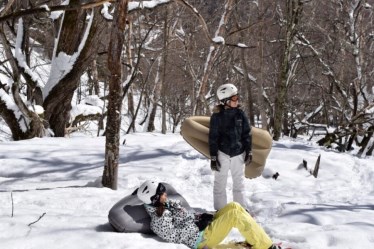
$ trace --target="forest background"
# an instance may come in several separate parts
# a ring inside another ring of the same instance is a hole
[[[160,110],[162,118],[161,133],[175,132],[185,117],[196,115],[210,115],[216,100],[215,91],[219,85],[229,82],[238,86],[242,106],[253,125],[270,131],[275,141],[284,136],[296,137],[309,131],[322,130],[327,135],[317,142],[321,145],[335,148],[342,152],[349,151],[355,146],[359,147],[357,156],[371,156],[374,149],[374,84],[372,80],[373,68],[373,0],[335,0],[319,1],[297,0],[274,1],[270,0],[258,1],[229,0],[223,1],[173,0],[135,1],[121,0],[113,1],[4,0],[0,4],[0,131],[9,135],[9,139],[18,140],[47,136],[63,137],[77,130],[82,130],[90,120],[97,124],[98,136],[106,135],[105,165],[102,185],[116,189],[119,137],[120,133],[136,132],[136,125],[140,124],[148,133],[155,130],[155,115]],[[124,127],[120,122],[130,120]]]

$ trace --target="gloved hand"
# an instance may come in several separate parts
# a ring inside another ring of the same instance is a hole
[[[212,222],[213,218],[213,215],[208,213],[203,213],[198,215],[194,218],[196,219],[195,223],[198,227],[200,232],[201,231],[203,230]]]
[[[220,171],[221,166],[216,156],[212,156],[211,159],[211,164],[210,162],[211,170],[216,171]]]
[[[244,162],[246,165],[250,163],[251,163],[252,159],[252,152],[251,151],[247,151],[245,154]]]

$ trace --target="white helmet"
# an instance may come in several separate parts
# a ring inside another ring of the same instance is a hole
[[[147,180],[140,186],[137,192],[137,194],[138,198],[146,204],[152,204],[152,197],[153,197],[158,193],[165,192],[166,188],[165,187],[162,183],[160,183],[153,181]]]
[[[221,85],[217,90],[217,96],[218,98],[221,102],[233,96],[238,94],[238,90],[236,86],[232,84],[228,83],[228,84]]]

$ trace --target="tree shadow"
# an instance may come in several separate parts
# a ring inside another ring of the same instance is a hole
[[[310,208],[302,208],[295,210],[283,213],[278,217],[285,218],[289,220],[292,220],[294,216],[303,216],[304,218],[303,222],[313,224],[319,225],[323,225],[318,219],[322,213],[330,212],[335,213],[339,211],[348,211],[353,213],[357,213],[359,211],[363,210],[372,211],[374,216],[374,205],[339,205],[321,204],[317,204]],[[349,224],[358,224],[362,226],[372,227],[373,229],[374,225],[371,221],[366,222],[354,222]],[[297,203],[285,203],[290,205],[294,205]]]
[[[140,161],[154,158],[155,159],[162,157],[163,157],[166,161],[168,157],[174,158],[177,156],[183,156],[183,153],[179,152],[174,152],[167,149],[157,149],[150,152],[145,152],[139,145],[139,149],[133,148],[134,152],[120,152],[120,158],[119,160],[120,164],[127,164],[125,163]]]
[[[64,159],[60,158],[49,158],[47,157],[43,158],[39,156],[27,158],[29,168],[22,167],[17,171],[11,172],[7,172],[1,171],[0,176],[8,180],[2,181],[1,185],[8,185],[16,183],[25,179],[36,178],[46,175],[57,174],[51,178],[55,181],[62,181],[60,182],[68,181],[77,180],[81,179],[81,175],[88,171],[103,167],[103,163],[99,162],[94,163],[90,163],[76,162],[72,161],[68,158]],[[87,154],[87,160],[92,161],[103,161],[103,155],[99,154]],[[84,161],[84,158],[81,159]]]
[[[100,232],[107,232],[122,233],[126,233],[124,232],[119,232],[114,229],[109,222],[107,223],[98,225],[97,227],[96,225],[95,231]],[[156,240],[160,242],[163,242],[167,243],[156,235],[152,233],[153,234],[137,233],[139,234],[144,238],[151,238]]]
[[[96,226],[95,230],[98,232],[116,232],[116,230],[112,227],[110,223],[108,221],[108,223],[97,225],[99,226]]]
[[[301,150],[306,151],[315,150],[315,148],[313,148],[313,147],[302,144],[292,144],[288,145],[277,143],[276,143],[272,145],[273,148],[286,149],[297,150]]]

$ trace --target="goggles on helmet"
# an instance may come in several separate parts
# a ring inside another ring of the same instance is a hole
[[[222,103],[228,104],[229,101],[236,102],[239,100],[239,95],[234,95],[232,96],[227,98],[222,101]]]
[[[239,100],[239,95],[235,95],[233,96],[232,96],[228,99],[231,101],[235,102]]]

